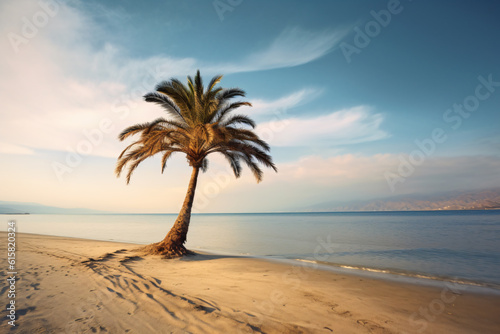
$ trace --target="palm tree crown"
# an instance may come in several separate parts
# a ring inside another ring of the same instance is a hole
[[[207,156],[212,153],[220,153],[227,159],[236,177],[240,176],[242,168],[242,162],[249,167],[258,182],[262,180],[262,171],[258,164],[277,170],[269,154],[270,148],[268,144],[259,138],[257,134],[252,130],[255,126],[254,121],[245,115],[230,113],[242,106],[252,106],[249,102],[240,101],[230,102],[234,97],[245,97],[245,92],[239,88],[224,89],[216,86],[223,76],[214,76],[205,89],[199,70],[195,77],[187,77],[187,86],[174,78],[169,81],[162,82],[156,86],[156,91],[145,95],[145,101],[160,104],[168,114],[169,118],[159,118],[151,122],[131,126],[124,130],[118,137],[122,141],[130,136],[139,135],[141,136],[125,149],[118,158],[116,173],[119,177],[124,168],[128,168],[127,183],[129,183],[132,173],[142,161],[158,153],[162,153],[162,174],[166,167],[167,160],[176,152],[185,153],[190,166],[206,171],[208,166]]]

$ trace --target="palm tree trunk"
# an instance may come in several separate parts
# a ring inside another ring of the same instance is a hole
[[[187,236],[191,215],[191,211],[194,200],[195,191],[199,172],[199,167],[193,167],[193,169],[186,196],[180,212],[173,226],[164,239],[160,242],[152,245],[148,250],[149,253],[166,255],[172,257],[185,255],[189,253],[189,252],[184,246]]]

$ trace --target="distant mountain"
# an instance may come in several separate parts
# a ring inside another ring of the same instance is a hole
[[[27,214],[25,213],[34,214],[83,214],[102,213],[106,213],[105,211],[101,211],[89,209],[81,208],[64,208],[48,206],[43,205],[36,203],[12,202],[4,201],[0,201],[0,214]]]
[[[0,214],[26,214],[29,212],[22,211],[15,209],[12,208],[7,206],[0,205]]]
[[[456,192],[452,192],[435,195],[414,195],[396,196],[390,198],[359,202],[342,204],[326,203],[309,208],[312,211],[415,211],[438,210],[485,210],[500,209],[500,188],[484,190]]]

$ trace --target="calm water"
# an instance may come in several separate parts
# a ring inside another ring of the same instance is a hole
[[[413,276],[422,276],[468,281],[500,288],[500,211],[449,211],[445,212],[391,212],[369,213],[297,213],[255,214],[215,214],[193,215],[187,242],[187,248],[226,253],[308,260],[339,266],[381,270]],[[161,240],[175,220],[176,215],[25,215],[13,216],[5,215],[0,230],[6,230],[8,219],[16,219],[19,232],[119,241],[145,244]]]

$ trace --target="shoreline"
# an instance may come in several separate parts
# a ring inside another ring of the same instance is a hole
[[[427,332],[432,333],[496,333],[500,328],[500,297],[476,293],[452,283],[439,287],[424,286],[338,273],[254,258],[225,255],[201,254],[179,259],[167,260],[157,256],[144,256],[134,253],[137,244],[21,233],[16,233],[18,279],[16,289],[17,321],[19,333],[93,332],[102,333],[128,332],[177,333],[375,333],[395,334]],[[6,300],[6,279],[0,282],[1,296]],[[4,315],[0,328],[10,329]],[[0,238],[7,238],[6,232],[0,232]],[[0,247],[4,251],[7,246],[3,242]]]
[[[433,209],[411,210],[369,210],[347,211],[288,211],[250,212],[218,212],[199,213],[197,212],[191,214],[193,215],[262,215],[285,214],[354,214],[359,213],[366,214],[399,213],[429,213],[444,212],[448,213],[453,212],[463,212],[500,211],[500,207],[491,207],[493,208],[447,209]],[[89,213],[81,212],[59,213],[24,212],[26,213],[0,213],[0,215],[173,215],[177,216],[179,212],[167,213],[129,213],[107,212]]]
[[[328,262],[297,258],[288,258],[284,256],[265,256],[246,254],[237,254],[214,250],[209,250],[195,247],[192,251],[202,255],[225,256],[257,259],[258,260],[269,261],[294,266],[306,266],[325,271],[342,274],[377,279],[392,282],[400,282],[404,283],[424,286],[441,287],[446,283],[459,284],[470,290],[474,290],[475,293],[482,294],[491,294],[500,295],[500,284],[485,282],[481,282],[454,277],[431,276],[431,274],[408,271],[408,272],[392,269],[369,267]],[[17,232],[17,234],[26,234],[36,236],[44,236],[60,238],[66,238],[87,241],[95,241],[134,245],[140,247],[150,243],[136,243],[127,241],[81,238],[75,237],[33,233],[25,232]],[[5,231],[0,231],[1,234]]]

